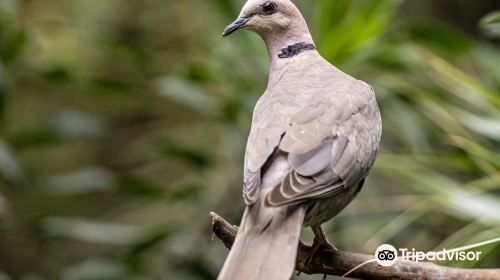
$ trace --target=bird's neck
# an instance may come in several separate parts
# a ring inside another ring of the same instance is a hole
[[[296,30],[296,32],[283,34],[276,36],[276,34],[271,38],[264,38],[268,50],[270,62],[269,67],[269,77],[270,81],[274,80],[276,76],[280,76],[282,71],[287,71],[290,65],[294,63],[301,54],[305,52],[317,52],[312,37],[306,27],[301,30]]]
[[[268,51],[270,59],[270,63],[276,62],[280,59],[286,59],[300,53],[304,50],[310,50],[314,43],[312,38],[308,31],[304,33],[294,34],[290,34],[286,33],[277,35],[277,37],[269,38],[264,38]]]
[[[282,64],[289,63],[295,57],[306,51],[315,51],[315,45],[304,18],[300,14],[300,17],[288,27],[286,31],[281,30],[281,31],[264,34],[261,35],[267,47],[270,60],[270,71],[276,70],[280,68]]]

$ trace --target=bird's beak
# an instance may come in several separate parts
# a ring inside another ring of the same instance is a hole
[[[225,28],[222,34],[223,37],[225,37],[229,35],[239,29],[245,27],[245,24],[252,18],[250,17],[239,17],[232,23]]]

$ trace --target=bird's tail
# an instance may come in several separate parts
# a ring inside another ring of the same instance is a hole
[[[233,280],[237,279],[248,280],[269,280],[289,280],[293,274],[300,233],[305,213],[304,208],[299,206],[266,207],[259,201],[254,204],[247,207],[243,216],[238,233],[231,250],[218,277],[219,280]]]

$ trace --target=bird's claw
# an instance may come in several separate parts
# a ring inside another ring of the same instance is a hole
[[[327,241],[317,242],[315,241],[311,247],[311,250],[309,255],[305,263],[306,266],[310,265],[312,263],[317,252],[324,250],[328,250],[337,251],[337,248]]]

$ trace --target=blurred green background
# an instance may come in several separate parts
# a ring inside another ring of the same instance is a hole
[[[239,12],[244,0],[105,0],[0,0],[0,279],[214,279],[228,251],[212,236],[208,213],[213,209],[237,225],[243,208],[241,193],[243,152],[253,106],[265,88],[268,62],[264,43],[251,32],[239,32],[223,40],[220,32]],[[452,248],[500,236],[500,11],[500,1],[366,0],[296,0],[308,21],[320,53],[344,71],[375,86],[384,122],[381,152],[364,192],[338,217],[326,225],[329,239],[340,249],[371,253],[381,243],[421,250]],[[480,248],[483,257],[477,262],[440,262],[455,267],[500,267],[500,243]],[[323,276],[300,276],[296,279],[318,279]],[[311,239],[310,229],[304,229],[304,239]]]

